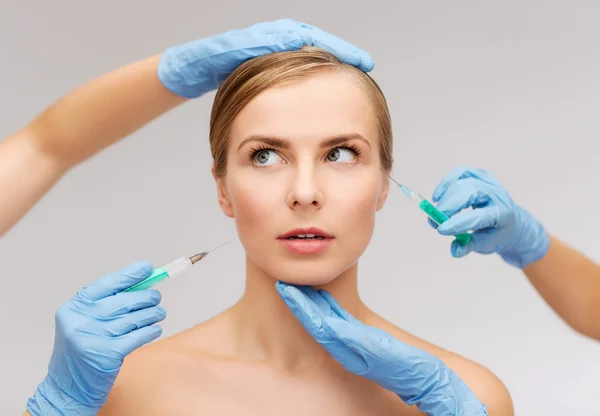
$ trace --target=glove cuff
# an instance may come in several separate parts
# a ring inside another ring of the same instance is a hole
[[[516,267],[521,269],[543,258],[547,253],[550,246],[550,242],[548,234],[544,226],[530,213],[524,208],[518,206],[517,215],[517,222],[516,226],[519,231],[516,241],[511,245],[509,250],[499,253],[506,262]]]
[[[53,379],[48,375],[38,386],[33,396],[27,400],[27,411],[33,416],[62,416],[66,415],[81,416],[95,416],[99,412],[100,408],[90,408],[79,403],[72,397],[60,389]]]

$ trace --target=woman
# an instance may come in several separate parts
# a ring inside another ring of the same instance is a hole
[[[332,52],[340,59],[365,71],[372,69],[374,63],[366,52],[318,28],[288,19],[257,24],[245,29],[235,30],[170,48],[164,53],[111,72],[71,92],[45,111],[26,127],[0,144],[0,183],[5,191],[0,198],[0,232],[6,232],[68,170],[161,114],[191,98],[198,97],[217,87],[226,76],[245,60],[273,52],[297,49],[305,44],[316,45]],[[167,314],[160,306],[160,293],[154,289],[126,294],[121,291],[141,281],[151,273],[152,265],[143,261],[111,273],[81,289],[57,311],[54,347],[47,374],[28,401],[26,413],[34,416],[58,414],[96,415],[104,405],[126,355],[161,335],[159,323]],[[301,306],[314,306],[309,293],[280,285],[283,299],[314,339],[351,373],[362,376],[388,389],[408,403],[415,403],[431,415],[462,414],[471,416],[486,414],[484,407],[460,378],[437,358],[361,324],[346,312],[331,298],[314,309],[305,309]],[[355,359],[356,351],[378,358],[385,358],[385,362]],[[327,327],[314,325],[317,321],[330,320],[335,310],[336,317]],[[334,324],[339,325],[338,332],[323,333],[323,329],[332,329]]]
[[[235,219],[240,241],[246,250],[246,290],[237,304],[205,323],[138,350],[127,357],[113,389],[100,415],[229,414],[378,414],[420,414],[419,410],[404,403],[386,382],[345,371],[363,364],[367,373],[370,364],[363,354],[359,361],[336,359],[336,338],[326,338],[333,331],[338,335],[352,326],[364,325],[379,331],[374,338],[391,344],[398,340],[417,347],[439,358],[460,376],[486,406],[490,415],[512,415],[512,403],[504,386],[493,374],[479,365],[412,336],[379,317],[361,301],[357,288],[357,262],[372,237],[376,214],[385,204],[389,184],[380,169],[390,171],[392,164],[392,135],[388,108],[382,93],[369,76],[319,49],[306,48],[299,51],[270,54],[244,63],[229,76],[216,95],[211,120],[210,143],[214,160],[213,173],[217,184],[218,200],[225,215]],[[307,285],[326,290],[317,292]]]

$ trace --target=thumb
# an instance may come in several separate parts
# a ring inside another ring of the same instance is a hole
[[[87,286],[80,290],[79,295],[84,298],[91,301],[96,301],[106,297],[111,296],[124,290],[143,280],[152,273],[153,267],[151,263],[147,262],[134,262],[123,269],[113,272],[101,278],[95,282]]]

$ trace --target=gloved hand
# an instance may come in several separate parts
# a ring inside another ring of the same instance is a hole
[[[152,264],[139,262],[104,277],[79,291],[74,297],[58,309],[55,319],[56,324],[54,348],[46,377],[39,385],[33,397],[28,400],[27,409],[33,416],[72,415],[96,415],[105,402],[125,358],[129,353],[160,336],[162,329],[155,324],[166,317],[166,311],[158,305],[161,299],[160,292],[153,289],[126,293],[120,292],[149,276],[152,270]]]
[[[397,394],[406,404],[415,405],[423,412],[431,416],[453,415],[470,416],[487,416],[486,408],[463,381],[439,359],[415,347],[403,343],[380,329],[365,325],[344,310],[328,292],[305,286],[298,287],[279,282],[275,285],[280,295],[295,316],[312,337],[328,351],[332,357],[342,364],[347,371],[366,378]]]
[[[290,19],[280,19],[274,21],[258,23],[245,29],[238,29],[203,39],[193,41],[167,49],[160,60],[158,71],[158,75],[163,84],[174,93],[187,98],[195,98],[215,89],[240,65],[247,60],[270,53],[299,49],[306,44],[327,50],[335,55],[342,61],[359,68],[366,72],[371,70],[374,65],[372,59],[368,53],[337,37],[313,26]]]
[[[433,201],[438,203],[437,208],[451,218],[439,226],[429,221],[443,235],[453,235],[473,231],[470,243],[462,248],[455,240],[451,245],[451,254],[456,257],[462,257],[473,251],[484,254],[498,253],[508,264],[522,268],[544,257],[549,247],[549,238],[544,227],[536,218],[523,208],[515,204],[508,193],[496,179],[487,171],[466,167],[462,167],[454,170],[443,179],[433,193]],[[472,206],[473,210],[457,215],[462,210]]]

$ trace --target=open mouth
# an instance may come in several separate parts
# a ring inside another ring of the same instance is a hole
[[[298,239],[305,240],[309,240],[314,239],[321,240],[325,239],[325,237],[320,235],[312,234],[297,234],[299,235],[291,236],[287,237],[287,240],[294,240]]]
[[[279,237],[279,239],[291,239],[289,240],[298,239],[307,240],[316,239],[320,240],[333,238],[332,235],[318,228],[314,227],[307,228],[299,228],[293,229],[284,234]]]
[[[300,228],[294,229],[280,236],[278,239],[287,249],[294,253],[301,254],[315,254],[325,250],[332,244],[335,239],[334,236],[320,229],[313,227],[309,228]]]

